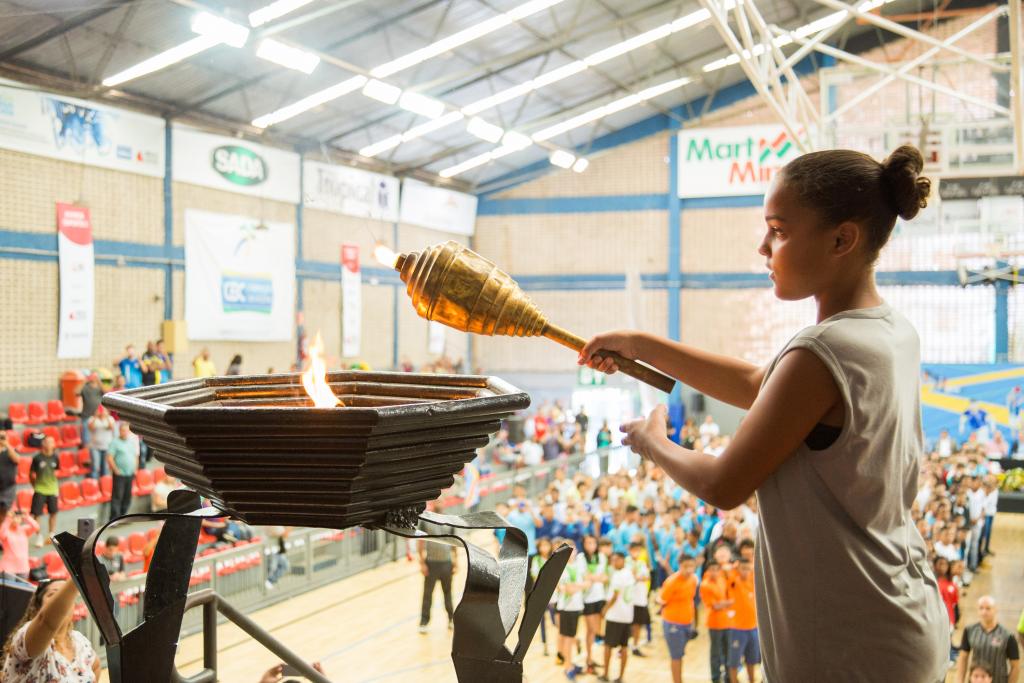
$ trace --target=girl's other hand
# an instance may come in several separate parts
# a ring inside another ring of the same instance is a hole
[[[612,374],[618,370],[617,364],[609,358],[602,355],[601,351],[612,351],[628,359],[635,360],[639,355],[639,340],[640,334],[631,330],[617,330],[597,335],[589,340],[581,351],[578,360],[578,365],[584,365],[608,374]]]

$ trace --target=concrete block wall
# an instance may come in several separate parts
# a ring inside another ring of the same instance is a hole
[[[85,359],[60,360],[56,358],[59,295],[57,261],[41,254],[33,259],[0,258],[0,288],[4,293],[4,305],[0,307],[0,328],[6,332],[0,350],[0,393],[25,392],[32,399],[42,392],[55,397],[59,375],[65,370],[109,366],[119,358],[126,343],[159,336],[162,315],[163,269],[132,266],[97,265],[95,276],[96,315],[92,357]],[[157,244],[162,242],[162,184],[160,179],[82,165],[0,149],[0,187],[6,200],[0,203],[0,231],[56,234],[56,202],[75,203],[90,208],[95,240]]]

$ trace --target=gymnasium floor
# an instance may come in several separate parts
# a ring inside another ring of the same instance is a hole
[[[451,683],[456,681],[450,658],[450,636],[446,628],[439,588],[434,603],[434,619],[426,636],[416,633],[422,584],[416,565],[402,560],[320,589],[255,613],[252,617],[298,653],[322,663],[329,678],[340,683],[366,683],[384,681]],[[961,603],[966,622],[975,621],[975,602],[980,595],[992,592],[999,604],[1000,622],[1014,628],[1024,604],[1024,515],[1001,514],[996,520],[993,547],[998,556],[990,558]],[[220,679],[230,683],[257,683],[262,672],[275,662],[272,655],[228,623],[219,629]],[[626,681],[670,681],[665,647],[655,628],[655,640],[645,659],[629,658]],[[530,683],[552,683],[565,680],[551,658],[543,656],[538,637],[527,657],[526,675]],[[701,629],[699,637],[691,643],[684,661],[684,678],[688,681],[708,681],[706,630]],[[183,675],[196,672],[201,666],[202,644],[198,635],[182,641],[177,662]],[[580,678],[585,681],[597,680],[593,677]]]

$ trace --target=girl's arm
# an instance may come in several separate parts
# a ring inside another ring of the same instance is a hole
[[[63,583],[54,597],[44,604],[38,613],[30,622],[26,632],[25,639],[26,651],[29,657],[33,659],[40,656],[50,645],[56,633],[64,623],[73,608],[77,594],[77,590],[73,582],[69,580]]]
[[[639,359],[676,378],[697,390],[716,399],[744,409],[749,409],[756,398],[766,369],[736,358],[706,351],[650,334],[624,330],[597,335],[589,341],[580,353],[580,363],[605,372],[614,372],[619,369],[609,358],[601,359],[599,350],[614,351],[630,359]]]
[[[841,399],[838,387],[825,365],[810,351],[797,348],[785,354],[743,421],[728,448],[717,458],[685,449],[671,442],[665,435],[666,415],[664,405],[657,408],[647,420],[639,420],[623,425],[622,430],[627,433],[624,443],[659,466],[675,481],[702,499],[722,509],[731,509],[746,501],[762,482],[789,458],[811,430]]]

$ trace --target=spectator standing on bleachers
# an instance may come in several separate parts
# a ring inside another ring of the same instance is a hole
[[[108,473],[107,453],[116,431],[116,423],[105,407],[100,405],[93,416],[89,418],[86,431],[90,434],[89,445],[91,464],[90,476],[97,480]]]
[[[130,344],[126,346],[125,355],[118,363],[120,374],[124,379],[124,389],[130,389],[143,386],[143,370],[142,365],[136,353],[134,345]]]
[[[111,581],[124,581],[127,577],[124,557],[120,548],[121,540],[118,536],[112,536],[107,537],[105,546],[102,553],[97,557],[106,570]]]
[[[579,436],[580,450],[582,453],[586,448],[587,436],[589,425],[589,417],[586,413],[585,407],[581,406],[575,416],[575,422],[577,426],[577,432]]]
[[[9,510],[13,507],[16,495],[17,481],[17,473],[19,461],[19,457],[14,449],[9,445],[6,431],[0,429],[0,524],[2,524]]]
[[[210,351],[205,346],[193,361],[194,375],[197,378],[211,377],[217,374],[216,368],[210,357]]]
[[[139,440],[131,434],[128,423],[120,422],[118,436],[111,441],[107,456],[107,462],[113,476],[113,489],[110,504],[110,522],[126,514],[130,506],[132,491],[132,483],[139,464]]]
[[[1016,683],[1019,673],[1020,650],[1014,634],[998,623],[995,599],[990,596],[982,596],[978,601],[979,622],[969,625],[964,629],[957,664],[955,683],[965,683],[969,667],[978,664],[986,665],[991,669],[994,683]]]
[[[160,359],[156,352],[156,348],[154,342],[148,340],[146,350],[141,357],[142,373],[142,382],[144,386],[151,386],[159,383],[159,373],[162,364]]]
[[[83,447],[88,447],[91,435],[88,425],[89,421],[100,407],[103,394],[103,389],[97,373],[93,372],[88,375],[86,382],[77,393],[82,399],[82,409],[80,414],[81,424],[81,438]]]
[[[233,357],[226,371],[225,375],[242,375],[242,370],[241,368],[243,360],[241,355],[237,354],[233,356]]]
[[[78,591],[72,581],[40,582],[20,622],[13,630],[3,649],[4,664],[1,678],[6,683],[91,683],[99,680],[101,664],[87,637],[73,628],[73,610]]]
[[[712,440],[720,435],[720,426],[715,422],[713,417],[709,414],[705,418],[699,429],[699,433],[704,447],[707,448],[710,444]]]
[[[158,379],[158,383],[165,383],[170,382],[173,378],[173,357],[166,350],[164,339],[159,339],[156,343],[156,355],[161,363],[161,367]]]
[[[600,429],[596,436],[596,445],[597,449],[607,448],[611,445],[612,439],[611,431],[607,420],[604,420]]]
[[[27,580],[30,572],[29,554],[29,539],[39,531],[39,525],[32,517],[27,515],[21,509],[17,509],[0,523],[0,544],[3,552],[0,558],[0,573],[6,572]]]
[[[276,525],[267,528],[268,550],[270,551],[267,557],[267,578],[265,584],[267,589],[273,589],[282,576],[291,568],[287,556],[286,540],[291,531],[290,527]]]
[[[30,469],[29,476],[33,489],[33,496],[31,504],[31,515],[38,521],[45,508],[48,513],[49,535],[56,533],[58,506],[58,494],[59,490],[56,472],[60,466],[53,436],[48,436],[42,442],[41,451],[34,455]],[[42,547],[44,542],[42,537],[38,537],[36,543],[36,547]],[[50,542],[48,536],[45,542]]]

